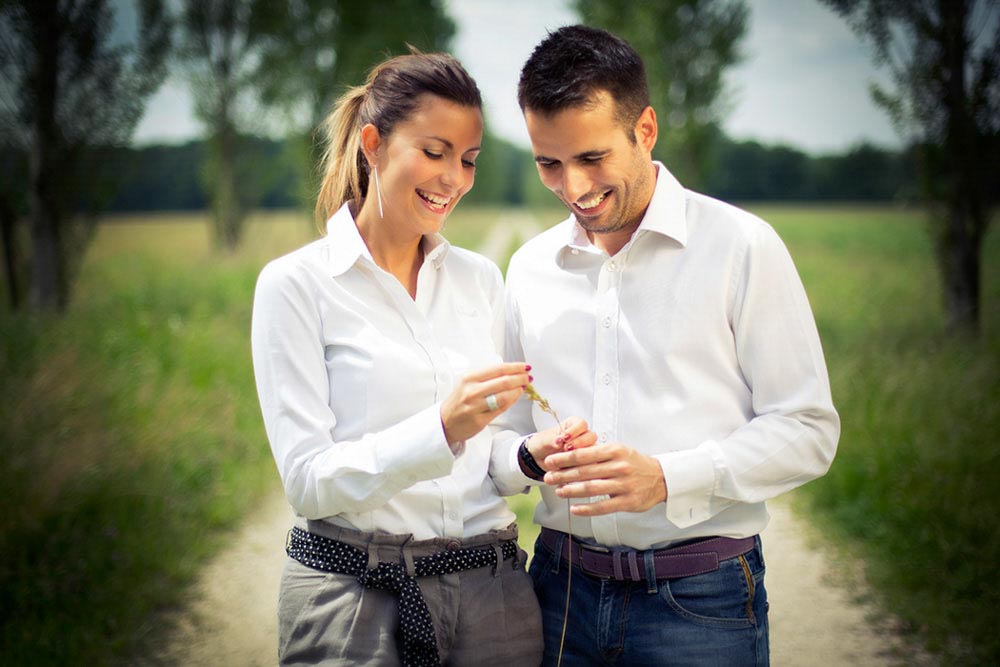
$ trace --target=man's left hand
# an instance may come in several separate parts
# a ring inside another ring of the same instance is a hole
[[[657,460],[621,443],[612,443],[553,454],[545,458],[544,466],[549,470],[544,479],[548,485],[557,487],[556,494],[563,498],[586,498],[603,495],[611,497],[592,503],[571,505],[572,514],[580,516],[597,516],[621,511],[642,512],[667,499],[667,490],[661,466]]]

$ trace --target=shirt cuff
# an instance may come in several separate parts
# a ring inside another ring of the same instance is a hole
[[[434,404],[399,423],[387,431],[378,452],[380,468],[389,472],[398,471],[404,476],[404,480],[409,484],[422,480],[435,479],[449,474],[453,467],[455,455],[446,440],[440,414],[440,404]]]
[[[686,528],[711,518],[711,504],[716,484],[715,468],[710,448],[704,444],[695,449],[671,452],[656,457],[662,468],[667,491],[666,516],[669,521],[679,528]]]
[[[545,486],[545,482],[541,479],[536,479],[526,474],[522,468],[519,453],[521,446],[535,433],[532,433],[516,440],[510,451],[511,460],[511,464],[517,475],[519,480],[526,482],[528,486]]]
[[[513,495],[527,492],[530,486],[544,486],[544,481],[534,479],[525,475],[521,468],[518,453],[520,446],[529,436],[519,436],[506,440],[502,446],[507,449],[501,454],[503,470],[498,470],[495,466],[491,467],[491,475],[494,479],[495,484],[502,495]],[[499,459],[494,463],[500,463]]]

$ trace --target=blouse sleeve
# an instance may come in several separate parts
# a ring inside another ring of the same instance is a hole
[[[307,279],[289,265],[274,261],[262,271],[256,287],[252,320],[251,343],[255,378],[267,436],[290,504],[300,515],[313,520],[345,512],[365,512],[384,505],[393,495],[419,481],[437,478],[450,473],[455,459],[446,441],[440,418],[440,404],[431,405],[383,430],[366,434],[357,440],[337,441],[332,437],[338,420],[330,406],[330,392],[321,333],[322,325],[316,299]]]

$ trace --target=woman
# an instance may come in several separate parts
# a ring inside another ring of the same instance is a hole
[[[255,373],[266,429],[287,496],[297,516],[287,544],[288,557],[279,595],[279,656],[282,664],[538,664],[542,654],[540,616],[522,551],[517,548],[515,519],[489,478],[490,437],[485,425],[519,399],[530,378],[526,364],[502,362],[496,341],[502,340],[502,282],[497,266],[474,253],[450,246],[438,233],[461,197],[472,187],[483,127],[480,92],[462,66],[449,55],[416,53],[387,60],[372,70],[366,84],[343,95],[324,125],[327,137],[324,176],[316,211],[327,220],[327,236],[269,264],[260,275],[255,296],[252,338]],[[575,422],[568,437],[585,436],[586,426]],[[553,448],[557,432],[545,434]]]

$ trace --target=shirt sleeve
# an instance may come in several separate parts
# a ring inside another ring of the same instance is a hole
[[[335,441],[332,435],[338,419],[330,407],[329,380],[326,370],[321,319],[316,300],[306,278],[290,267],[273,263],[262,271],[255,291],[251,337],[254,372],[266,431],[289,503],[302,517],[317,519],[341,513],[370,511],[386,503],[393,495],[417,482],[450,474],[455,459],[444,436],[439,404],[432,405],[381,431],[369,433],[354,441]]]
[[[522,471],[518,457],[518,450],[525,437],[535,432],[530,400],[521,399],[491,423],[490,428],[493,441],[490,466],[490,474],[500,494],[506,496],[527,492],[530,486],[543,486],[544,482],[530,478]],[[497,342],[505,362],[525,362],[524,354],[520,341],[519,323],[521,319],[509,285],[495,305],[495,316],[498,322],[497,331]]]
[[[832,402],[826,366],[809,302],[789,253],[772,228],[762,223],[753,235],[732,277],[731,322],[739,367],[752,394],[753,418],[726,438],[702,442],[694,449],[667,453],[656,457],[662,465],[667,488],[666,516],[681,529],[704,521],[736,503],[759,503],[825,474],[834,458],[841,425]]]

